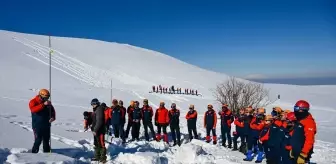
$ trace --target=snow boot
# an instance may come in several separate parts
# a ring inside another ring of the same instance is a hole
[[[263,159],[264,155],[264,152],[260,151],[259,150],[257,157],[257,161],[256,159],[255,163],[261,163]]]
[[[232,149],[232,145],[230,143],[228,146],[229,149]]]
[[[217,143],[217,137],[215,136],[213,136],[213,144],[216,145]]]
[[[238,151],[237,144],[234,144],[232,151]]]
[[[248,150],[246,156],[247,157],[242,160],[247,161],[252,161],[253,159],[252,152],[253,154],[252,150]]]
[[[101,148],[95,147],[94,150],[94,157],[90,159],[92,160],[99,161],[100,160]]]
[[[210,136],[206,136],[206,142],[209,143],[210,143]]]
[[[222,146],[225,147],[226,147],[228,146],[224,143],[226,142],[222,142]]]
[[[160,142],[161,138],[161,135],[160,134],[156,134],[156,141],[159,142]]]

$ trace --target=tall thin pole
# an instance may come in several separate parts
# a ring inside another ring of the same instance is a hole
[[[51,38],[49,35],[49,84],[50,100],[51,102],[51,56],[52,52],[51,47]],[[52,115],[51,113],[51,111],[52,113],[51,108],[49,108],[49,117],[50,115],[49,119],[51,119]],[[49,138],[50,152],[51,154],[51,138]],[[51,135],[51,128],[50,130],[50,137]],[[50,124],[51,126],[51,123]]]
[[[113,94],[112,90],[113,92],[112,86],[113,88],[112,78],[111,80],[111,86],[110,93],[111,91],[110,95],[111,105],[112,107],[112,104],[113,102],[112,103],[113,99],[112,101]]]

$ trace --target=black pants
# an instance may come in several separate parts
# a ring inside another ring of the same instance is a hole
[[[188,130],[189,136],[189,140],[192,140],[193,138],[192,132],[194,134],[194,138],[197,139],[198,139],[198,133],[197,135],[196,125],[189,125],[188,123]]]
[[[117,123],[116,125],[112,125],[115,138],[116,137],[117,138],[121,137],[119,138],[123,138],[124,134],[122,133],[124,133],[123,129],[123,125],[118,124],[120,125],[118,125]]]
[[[127,125],[127,126],[124,138],[126,139],[126,137],[127,139],[132,126],[132,122],[128,122]]]
[[[132,139],[137,139],[138,140],[139,139],[140,127],[140,125],[141,127],[140,122],[133,122],[132,125]]]
[[[180,127],[178,126],[170,126],[170,127],[172,138],[174,142],[175,144],[176,142],[176,138],[177,140],[177,142],[180,143],[180,137],[181,139],[180,131]]]
[[[233,140],[234,148],[235,148],[239,147],[237,145],[237,141],[239,137],[241,141],[241,146],[244,145],[245,147],[246,141],[246,136],[243,134],[237,133],[239,134],[234,135]]]
[[[157,133],[160,134],[161,134],[161,127],[163,131],[163,134],[167,134],[167,126],[161,125],[159,124],[157,127]]]
[[[216,129],[211,128],[213,127],[209,128],[207,126],[206,131],[206,135],[209,136],[210,136],[210,132],[212,131],[212,136],[216,136]]]
[[[232,145],[232,140],[230,132],[231,132],[231,127],[221,127],[221,135],[223,144],[227,143],[226,142],[226,139],[228,139],[228,145]]]
[[[104,133],[97,133],[95,137],[94,135],[94,147],[95,145],[94,150],[95,150],[94,155],[96,159],[101,160],[106,160],[107,157],[106,156],[105,138],[105,137]]]
[[[144,127],[145,138],[148,142],[149,140],[148,128],[149,128],[153,137],[154,140],[155,138],[155,132],[153,127],[153,123],[151,122],[145,122],[143,123]]]
[[[39,152],[39,148],[43,140],[43,152],[50,152],[50,148],[51,149],[49,144],[50,136],[50,127],[44,127],[42,128],[37,128],[33,129],[35,139],[34,144],[32,149],[32,153],[37,153]]]

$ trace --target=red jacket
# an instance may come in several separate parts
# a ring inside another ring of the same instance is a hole
[[[160,124],[169,124],[169,111],[165,108],[159,108],[156,110],[155,117],[155,121]]]
[[[46,106],[43,102],[39,95],[30,100],[29,105],[30,110],[32,114],[32,123],[33,129],[37,128],[50,126],[50,125],[49,121],[50,117],[56,119],[56,115],[54,107],[51,104]]]

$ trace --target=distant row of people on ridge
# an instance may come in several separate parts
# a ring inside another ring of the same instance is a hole
[[[192,95],[196,95],[198,96],[199,94],[197,90],[191,89],[184,89],[184,92],[182,92],[182,88],[175,88],[174,85],[170,87],[165,87],[161,85],[157,86],[152,86],[152,92],[155,93],[159,93],[163,94],[161,93],[176,94],[183,94]]]

